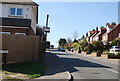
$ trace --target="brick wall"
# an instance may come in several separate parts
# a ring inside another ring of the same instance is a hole
[[[109,34],[108,37],[108,41],[112,41],[117,38],[120,32],[120,23],[118,26],[117,24],[117,28],[116,26]]]

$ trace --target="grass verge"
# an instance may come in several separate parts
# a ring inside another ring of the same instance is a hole
[[[44,75],[45,71],[46,73],[47,67],[44,63],[40,62],[23,62],[21,63],[17,63],[13,64],[3,65],[2,70],[3,70],[3,74],[4,72],[7,76],[6,80],[7,78],[11,79],[9,78],[15,78],[10,76],[13,75],[14,75],[16,79],[20,79],[19,78],[21,76],[22,79],[22,74],[26,76],[27,76],[28,79],[31,79],[39,77],[43,75]],[[17,75],[19,75],[18,78]]]

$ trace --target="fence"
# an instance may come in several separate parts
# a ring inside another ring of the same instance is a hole
[[[30,61],[39,60],[39,59],[44,53],[44,44],[45,46],[44,42],[40,42],[40,38],[38,36],[26,35],[0,35],[0,39],[2,39],[2,49],[7,49],[9,52],[6,57],[6,63],[13,63],[17,62]],[[1,59],[4,60],[4,58]],[[1,44],[1,40],[0,42]]]

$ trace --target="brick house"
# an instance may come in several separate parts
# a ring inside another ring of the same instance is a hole
[[[105,35],[106,31],[106,28],[102,27],[101,26],[100,31],[97,35],[93,37],[93,41],[102,41],[102,37],[104,33]]]
[[[91,43],[96,40],[92,39],[101,31],[98,31],[98,27],[96,27],[96,31],[90,36],[90,43]]]
[[[90,37],[97,31],[94,30],[92,31],[88,31],[90,32],[86,33],[87,35],[86,39],[89,43],[90,41]]]
[[[104,45],[108,42],[110,42],[119,37],[120,31],[120,24],[116,25],[109,25],[105,28],[107,28],[107,32],[103,35],[102,40],[102,41],[104,44]]]
[[[34,2],[31,0],[0,0],[0,12],[3,12],[1,13],[0,14],[0,31],[1,29],[0,33],[7,34],[20,34],[31,35],[35,35],[36,33],[36,25],[38,22],[38,4]]]

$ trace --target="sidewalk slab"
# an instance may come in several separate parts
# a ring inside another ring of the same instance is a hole
[[[48,68],[48,69],[44,76],[42,76],[39,78],[36,79],[64,79],[64,81],[69,81],[71,77],[70,73],[66,70],[62,64],[57,60],[56,56],[48,52],[48,54],[47,52],[45,56],[44,57],[44,62],[47,64]]]

